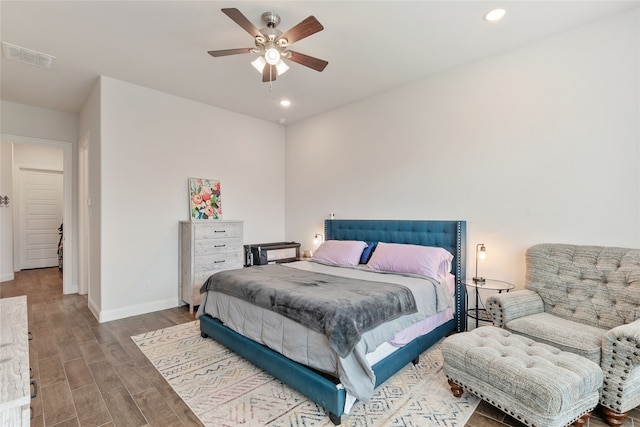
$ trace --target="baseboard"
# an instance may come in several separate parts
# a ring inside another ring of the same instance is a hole
[[[98,321],[100,317],[100,311],[93,301],[94,300],[89,299],[88,302],[88,307],[91,312]]]
[[[113,310],[102,310],[97,317],[100,323],[148,313],[177,307],[181,304],[178,298],[170,298],[164,300],[152,301],[148,303],[134,305],[120,308]]]
[[[14,280],[15,276],[13,273],[8,273],[10,274],[5,274],[0,276],[0,282],[2,282]]]

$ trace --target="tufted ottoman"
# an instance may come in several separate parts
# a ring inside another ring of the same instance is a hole
[[[537,427],[561,427],[573,424],[580,426],[584,424],[597,404],[602,383],[602,372],[599,366],[585,358],[532,340],[493,326],[486,326],[450,336],[443,341],[444,370],[455,396],[460,397],[464,388],[528,426]]]

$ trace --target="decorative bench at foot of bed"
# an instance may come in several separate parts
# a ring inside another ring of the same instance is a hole
[[[529,339],[492,326],[485,326],[472,331],[453,335],[445,339],[442,346],[445,373],[455,397],[460,397],[465,389],[528,426],[535,427],[547,427],[584,426],[599,401],[599,389],[602,385],[602,371],[598,365],[587,359]]]
[[[457,384],[453,381],[449,379],[448,382],[450,386],[452,394],[457,398],[459,398],[463,395],[464,389],[463,387]],[[592,416],[592,412],[587,412],[581,416],[581,417],[574,421],[572,425],[577,426],[581,426],[585,425],[588,419]],[[503,411],[508,413],[510,412],[508,408]]]

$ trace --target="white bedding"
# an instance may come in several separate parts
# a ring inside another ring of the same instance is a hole
[[[237,332],[272,349],[297,362],[328,373],[339,378],[347,393],[367,403],[373,392],[375,378],[371,366],[417,336],[428,332],[452,318],[453,309],[451,308],[431,316],[426,316],[433,302],[433,286],[427,279],[391,274],[384,274],[357,268],[346,268],[329,266],[312,262],[302,261],[282,265],[293,268],[366,280],[389,282],[406,286],[413,292],[419,313],[404,316],[366,332],[352,353],[345,358],[340,358],[330,348],[326,336],[303,326],[274,312],[257,307],[235,297],[212,291],[207,292],[199,309],[197,315],[207,314],[222,321],[225,325]],[[446,286],[453,307],[452,290],[455,284],[452,275],[442,286]]]

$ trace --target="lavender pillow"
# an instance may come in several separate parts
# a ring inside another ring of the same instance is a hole
[[[379,242],[368,263],[367,267],[377,270],[389,272],[415,274],[426,276],[441,282],[446,276],[450,272],[453,255],[443,248],[405,244],[399,244]]]
[[[314,253],[311,260],[325,264],[343,266],[357,266],[359,263],[361,255],[367,244],[362,241],[350,241],[328,240],[323,242]]]

